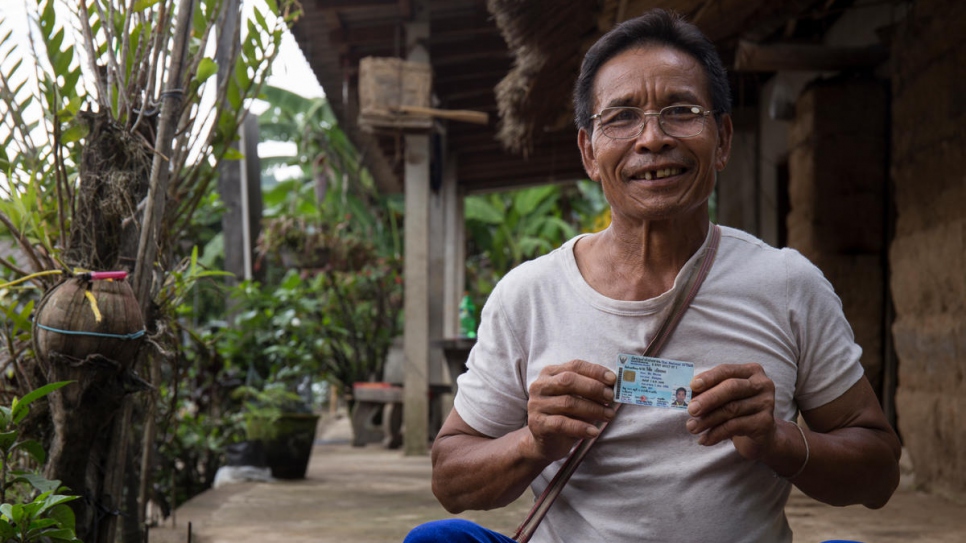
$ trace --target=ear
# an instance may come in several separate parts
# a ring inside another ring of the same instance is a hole
[[[590,179],[596,182],[600,182],[600,178],[599,171],[594,153],[592,139],[591,135],[582,127],[578,133],[578,144],[581,154],[582,161],[584,168]]]
[[[730,155],[733,131],[732,117],[728,114],[723,114],[721,120],[718,124],[718,144],[715,157],[715,171],[722,171],[727,165]]]

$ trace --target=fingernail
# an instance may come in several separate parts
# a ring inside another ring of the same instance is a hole
[[[688,413],[693,416],[697,416],[700,412],[700,403],[696,401],[692,401],[688,406]]]
[[[607,371],[604,375],[605,383],[609,384],[613,384],[616,382],[617,376],[613,372]]]
[[[686,423],[686,427],[692,434],[697,426],[697,421],[694,419],[689,419]]]
[[[596,437],[600,434],[600,430],[597,428],[593,426],[588,426],[586,430],[586,435],[591,438]]]
[[[604,390],[604,396],[605,400],[610,401],[614,400],[614,394],[613,390],[608,388]]]
[[[705,384],[702,378],[697,378],[692,380],[691,385],[692,391],[698,391],[703,389],[705,385]]]
[[[612,408],[606,408],[604,412],[604,413],[608,420],[612,419],[616,414],[616,410]]]

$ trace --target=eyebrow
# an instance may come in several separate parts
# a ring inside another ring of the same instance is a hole
[[[697,96],[690,92],[686,91],[672,91],[667,97],[667,104],[691,104],[700,105],[700,101],[698,100]],[[634,98],[627,96],[623,96],[614,99],[603,106],[606,107],[638,107]]]

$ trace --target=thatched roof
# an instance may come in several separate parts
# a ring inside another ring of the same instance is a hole
[[[488,0],[488,7],[515,58],[513,68],[497,86],[497,101],[501,119],[498,137],[508,149],[526,153],[546,133],[565,129],[565,125],[572,122],[571,92],[583,55],[593,42],[617,23],[654,8],[665,8],[681,14],[694,23],[717,45],[727,67],[733,68],[740,39],[756,43],[775,36],[793,38],[798,24],[810,25],[834,15],[852,1],[820,0],[782,1],[762,0],[572,0],[565,2],[550,0]]]
[[[561,2],[554,0],[540,0],[524,2],[517,0],[489,0],[488,6],[515,59],[512,71],[495,87],[501,121],[498,136],[502,143],[514,152],[526,153],[533,148],[534,131],[567,129],[572,122],[572,109],[568,107],[571,89],[587,46],[584,42],[600,34],[597,19],[598,2],[592,1]]]
[[[414,6],[424,5],[429,27],[427,45],[433,76],[433,106],[445,109],[466,109],[488,113],[491,120],[488,126],[444,121],[445,151],[454,157],[460,186],[467,192],[486,191],[581,178],[585,176],[576,147],[576,132],[572,120],[571,91],[583,54],[593,41],[615,24],[655,6],[676,10],[695,22],[716,44],[731,72],[737,99],[750,106],[757,102],[756,92],[765,76],[734,70],[738,50],[742,53],[742,70],[773,71],[785,61],[787,50],[771,46],[776,41],[784,45],[822,37],[824,26],[856,0],[423,0],[313,0],[303,2],[304,15],[292,31],[316,74],[342,126],[359,149],[381,187],[390,191],[401,190],[405,143],[399,131],[372,132],[359,125],[358,66],[363,57],[406,57],[406,26],[419,16]],[[822,64],[820,56],[797,50],[795,67]]]

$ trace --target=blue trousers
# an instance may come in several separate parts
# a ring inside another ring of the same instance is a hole
[[[405,538],[404,543],[514,543],[514,540],[509,537],[490,530],[470,521],[463,519],[446,519],[426,523],[416,527]]]

